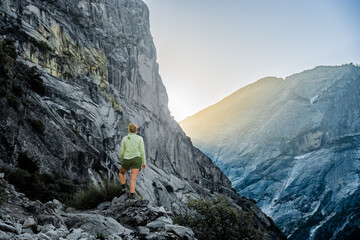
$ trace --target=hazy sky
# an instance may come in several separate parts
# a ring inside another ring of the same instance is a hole
[[[214,0],[145,0],[150,10],[150,25],[156,48],[161,75],[169,96],[169,108],[177,121],[181,120],[213,104],[242,87],[263,77],[270,76],[283,77],[312,68],[319,65],[340,65],[344,63],[360,63],[360,1],[354,0]]]

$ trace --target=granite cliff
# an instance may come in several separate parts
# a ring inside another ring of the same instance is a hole
[[[264,212],[273,218],[276,223],[290,239],[352,239],[359,234],[359,219],[360,163],[359,159],[360,143],[360,98],[360,67],[352,64],[334,67],[322,66],[282,79],[271,77],[262,79],[241,89],[214,105],[181,122],[181,126],[199,148],[212,159],[228,176],[239,193],[254,199]]]
[[[0,34],[2,39],[15,39],[16,53],[17,58],[10,56],[3,69],[1,78],[0,119],[1,138],[0,155],[0,167],[9,170],[16,169],[19,156],[37,159],[40,163],[40,171],[67,179],[81,186],[89,183],[100,184],[104,178],[117,178],[120,161],[120,141],[127,133],[127,126],[131,121],[139,125],[139,134],[144,137],[148,167],[139,174],[137,189],[140,195],[147,200],[150,206],[161,206],[175,215],[187,210],[185,203],[189,197],[197,198],[201,195],[211,197],[216,193],[220,193],[252,212],[259,226],[266,233],[266,239],[282,239],[283,237],[271,220],[264,215],[251,201],[236,194],[231,187],[231,182],[211,160],[192,145],[191,141],[171,117],[167,105],[167,93],[159,75],[155,49],[149,28],[149,10],[141,0],[78,0],[72,1],[0,0]],[[32,70],[35,65],[39,70]]]

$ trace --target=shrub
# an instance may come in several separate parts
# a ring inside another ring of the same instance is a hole
[[[75,208],[80,210],[89,209],[97,207],[100,203],[111,200],[115,197],[119,197],[122,193],[122,189],[120,184],[118,183],[113,182],[109,180],[105,180],[103,184],[102,185],[98,187],[92,186],[92,185],[87,187],[87,189],[78,191],[74,196],[73,200],[69,203],[69,205]]]
[[[40,133],[44,133],[45,129],[45,125],[44,124],[41,120],[35,119],[30,119],[29,122],[32,128],[36,131]]]
[[[46,89],[41,78],[41,75],[36,67],[33,67],[31,68],[25,72],[24,76],[28,85],[30,88],[41,96],[45,95]]]
[[[12,69],[15,63],[17,55],[16,50],[15,44],[15,40],[7,38],[5,39],[0,41],[0,86],[5,93],[12,88],[13,79],[12,74]]]
[[[7,94],[7,100],[9,104],[12,108],[17,109],[20,103],[20,101],[14,96],[9,94],[8,96]]]
[[[17,57],[17,54],[15,44],[15,40],[10,38],[6,38],[0,42],[0,48],[2,53],[8,55],[11,59],[15,61]]]
[[[12,90],[17,97],[21,97],[24,93],[24,92],[21,86],[17,85],[13,85],[12,88]]]
[[[40,51],[53,51],[53,50],[47,43],[43,41],[39,41],[32,37],[30,37],[29,40],[29,42],[33,44],[34,46],[38,47]]]
[[[25,170],[30,173],[32,174],[34,173],[38,173],[40,169],[40,161],[37,159],[32,158],[27,155],[27,153],[21,152],[19,152],[17,160],[17,166],[21,169]]]
[[[0,206],[6,202],[8,195],[4,187],[2,186],[0,186]]]
[[[103,233],[99,232],[97,232],[96,235],[96,239],[103,240],[108,239],[106,237]]]
[[[75,134],[79,134],[80,132],[78,129],[74,128],[72,128],[72,130]]]
[[[189,208],[196,212],[188,212],[184,215],[179,215],[174,218],[174,223],[192,228],[196,237],[200,240],[219,240],[252,239],[263,239],[263,234],[260,230],[256,229],[256,226],[252,219],[251,215],[232,206],[230,202],[222,197],[218,195],[213,199],[209,200],[209,199],[190,200],[187,204]]]
[[[40,173],[40,164],[39,160],[30,157],[25,153],[20,152],[18,156],[18,169],[12,172],[10,171],[5,171],[5,177],[9,182],[15,186],[16,190],[25,194],[29,199],[34,200],[39,200],[45,202],[55,199],[57,199],[63,202],[69,201],[71,198],[75,189],[75,185],[68,180],[59,176],[48,173]]]
[[[63,51],[62,54],[66,56],[70,57],[73,55],[68,51]]]

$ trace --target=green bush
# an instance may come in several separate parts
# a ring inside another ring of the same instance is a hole
[[[75,134],[79,134],[80,132],[81,131],[75,128],[72,128],[72,130]]]
[[[12,88],[13,78],[12,69],[15,63],[17,55],[15,45],[15,40],[7,38],[5,39],[0,41],[0,87],[5,93]]]
[[[44,133],[45,129],[45,125],[44,124],[41,120],[35,119],[30,119],[29,122],[32,128],[36,131],[40,133]]]
[[[63,51],[62,54],[66,56],[71,57],[72,56],[71,52],[67,51]]]
[[[40,169],[40,161],[37,159],[32,158],[27,155],[27,153],[21,152],[19,152],[18,155],[17,162],[17,166],[21,169],[25,170],[30,173],[32,174],[34,173],[38,173]]]
[[[96,239],[103,240],[108,239],[106,237],[103,233],[99,232],[97,232],[96,235]]]
[[[20,101],[14,96],[10,94],[6,96],[9,106],[10,106],[15,109],[18,109],[18,107],[20,103]]]
[[[0,41],[0,49],[1,53],[7,55],[14,61],[16,60],[17,56],[17,54],[15,44],[15,40],[11,38],[5,38],[4,40]]]
[[[73,200],[67,204],[73,207],[80,210],[96,208],[100,203],[107,201],[111,201],[114,197],[118,197],[122,195],[122,191],[121,184],[113,182],[109,180],[105,180],[103,184],[101,185],[102,186],[96,187],[92,185],[87,187],[87,189],[78,191],[74,196]]]
[[[70,200],[75,190],[75,185],[68,180],[59,176],[48,173],[40,173],[40,164],[39,160],[30,157],[25,153],[19,153],[18,158],[18,169],[15,171],[5,171],[5,177],[8,181],[10,183],[14,185],[17,191],[24,193],[29,199],[34,200],[39,200],[45,202],[55,199],[65,202]]]
[[[28,85],[30,88],[41,96],[45,95],[46,89],[46,88],[43,83],[43,80],[41,79],[41,75],[36,67],[32,67],[25,72],[24,76]]]
[[[12,88],[12,90],[17,97],[19,97],[23,96],[24,92],[21,86],[15,85],[13,85]]]
[[[29,42],[33,44],[34,46],[38,47],[40,51],[53,51],[53,50],[47,43],[43,41],[39,41],[32,37],[30,37],[29,40]]]
[[[2,186],[0,186],[0,206],[6,202],[8,195],[6,192],[5,188]]]
[[[218,195],[213,199],[208,199],[190,200],[187,204],[189,208],[196,212],[187,212],[186,214],[177,216],[174,219],[174,223],[192,228],[196,237],[200,240],[228,240],[243,239],[254,240],[263,239],[263,234],[260,230],[256,229],[256,226],[250,214],[240,210],[231,205],[229,201]]]

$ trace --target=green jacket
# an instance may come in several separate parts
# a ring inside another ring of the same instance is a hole
[[[141,157],[142,161],[142,165],[146,165],[146,160],[144,146],[143,138],[140,136],[133,133],[130,133],[122,139],[121,146],[121,157],[122,161],[125,158]]]

